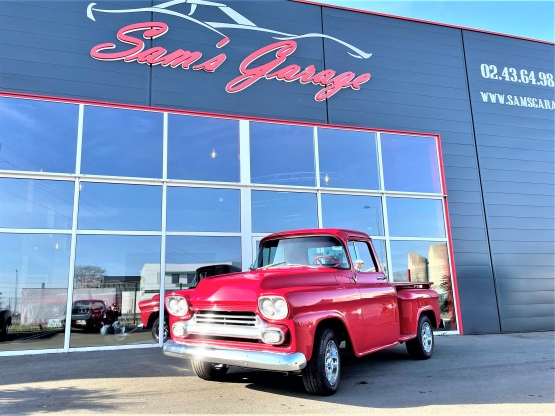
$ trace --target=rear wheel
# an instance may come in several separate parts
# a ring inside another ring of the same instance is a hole
[[[432,356],[434,344],[434,338],[432,326],[430,319],[422,314],[419,320],[417,334],[416,338],[406,342],[407,352],[412,359],[419,360],[423,360],[428,359]]]
[[[340,379],[340,363],[339,342],[334,332],[330,329],[326,328],[317,332],[314,344],[312,357],[305,368],[302,372],[303,381],[306,391],[310,394],[322,396],[328,396],[334,394],[337,390]]]
[[[221,364],[217,364],[209,363],[198,360],[192,359],[191,363],[193,370],[198,377],[204,380],[213,381],[218,381],[222,380],[225,376],[229,368],[229,366]]]

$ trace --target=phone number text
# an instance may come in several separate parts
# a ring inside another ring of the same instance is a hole
[[[537,73],[537,78],[534,71],[530,71],[523,69],[518,70],[510,67],[504,67],[500,74],[496,65],[491,65],[483,63],[485,64],[481,64],[481,73],[483,78],[497,80],[503,80],[518,83],[530,84],[543,86],[554,87],[555,85],[554,76],[552,73],[540,72]]]

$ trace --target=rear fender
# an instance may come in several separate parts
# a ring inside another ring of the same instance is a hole
[[[431,319],[433,328],[438,328],[440,321],[438,294],[434,290],[426,289],[410,289],[408,290],[402,290],[398,292],[398,299],[401,327],[400,336],[402,340],[412,339],[416,336],[419,320],[422,313],[430,314],[433,319]]]
[[[355,340],[352,336],[351,331],[344,316],[340,313],[336,311],[321,311],[317,312],[309,312],[295,316],[293,320],[294,324],[296,349],[297,352],[302,352],[305,356],[307,360],[310,360],[312,355],[316,330],[321,322],[328,319],[338,319],[342,323],[346,330],[347,336],[353,345],[353,349],[355,349],[356,351]]]

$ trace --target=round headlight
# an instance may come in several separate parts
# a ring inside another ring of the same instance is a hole
[[[178,303],[176,299],[174,298],[170,298],[168,306],[169,312],[175,315],[177,311],[178,305]]]
[[[287,304],[284,299],[280,298],[277,298],[274,303],[275,315],[275,319],[283,319],[287,316],[288,312],[288,309]]]
[[[188,303],[187,303],[186,299],[180,296],[171,296],[166,299],[166,303],[169,313],[176,316],[183,316],[187,315],[189,307]]]
[[[273,315],[274,313],[274,305],[271,299],[267,298],[265,298],[262,302],[262,308],[261,312],[266,316],[269,317]]]
[[[287,303],[284,298],[277,296],[263,296],[258,299],[258,303],[259,309],[261,313],[264,317],[268,319],[275,320],[285,319],[288,314],[288,307]]]
[[[187,313],[188,309],[188,305],[184,298],[181,298],[178,303],[178,307],[179,313],[180,315],[184,315]]]

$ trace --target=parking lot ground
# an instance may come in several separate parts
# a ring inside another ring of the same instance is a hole
[[[0,357],[0,415],[41,413],[80,414],[323,414],[345,415],[359,413],[370,414],[436,415],[455,414],[555,414],[555,391],[554,332],[472,336],[437,336],[434,356],[428,361],[410,361],[403,344],[357,360],[345,351],[342,355],[341,389],[333,396],[323,398],[306,395],[300,376],[234,368],[228,374],[226,382],[207,382],[196,378],[187,361],[163,355],[159,348],[8,357]]]

